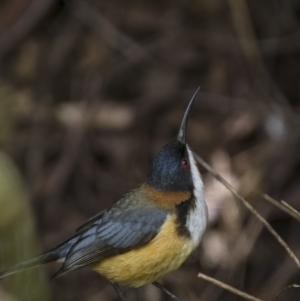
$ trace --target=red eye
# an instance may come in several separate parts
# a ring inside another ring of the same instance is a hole
[[[188,160],[185,158],[183,158],[181,164],[183,168],[187,168],[189,165]]]

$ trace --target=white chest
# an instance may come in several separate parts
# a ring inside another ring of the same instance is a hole
[[[208,215],[207,208],[204,198],[203,191],[203,183],[191,150],[188,147],[188,152],[191,170],[194,185],[195,207],[188,214],[187,218],[186,225],[191,235],[192,242],[194,245],[194,247],[197,247],[207,226]]]

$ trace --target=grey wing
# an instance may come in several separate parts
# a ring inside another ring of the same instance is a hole
[[[158,231],[164,222],[167,216],[167,212],[159,209],[151,208],[136,210],[125,210],[125,212],[118,212],[121,210],[113,210],[103,213],[100,219],[87,229],[79,232],[78,237],[70,249],[60,270],[52,278],[56,278],[70,271],[99,261],[106,258],[143,246],[157,235]]]

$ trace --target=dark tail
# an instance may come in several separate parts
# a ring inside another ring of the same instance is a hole
[[[51,262],[60,260],[64,260],[73,244],[78,238],[78,234],[72,237],[68,240],[60,244],[54,248],[38,256],[20,263],[16,265],[11,267],[2,273],[0,273],[0,280],[10,275],[32,268]]]
[[[2,273],[0,273],[0,279],[2,279],[10,275],[32,268],[36,267],[43,264],[58,260],[60,257],[58,253],[54,251],[50,251],[41,255],[28,260],[20,263],[14,266],[13,266]]]
[[[25,270],[39,266],[50,262],[57,261],[61,260],[63,262],[72,246],[77,241],[80,236],[80,234],[75,234],[74,236],[65,241],[54,248],[38,256],[20,263],[16,265],[11,267],[5,271],[1,273],[0,274],[0,280],[10,275],[21,272]]]

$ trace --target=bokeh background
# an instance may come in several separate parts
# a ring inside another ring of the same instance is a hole
[[[187,102],[200,84],[201,90],[191,112],[188,129],[189,145],[235,187],[272,225],[300,258],[299,222],[265,201],[262,196],[263,191],[300,209],[300,108],[300,0],[288,0],[168,1],[68,0],[1,0],[0,6],[0,270],[52,247],[74,233],[75,229],[88,218],[107,207],[129,189],[145,181],[151,160],[162,146],[175,137]],[[201,168],[205,184],[205,193],[210,215],[210,224],[200,246],[180,269],[165,276],[161,282],[184,301],[233,301],[242,299],[198,278],[197,273],[202,272],[265,300],[299,300],[299,289],[286,290],[276,297],[277,292],[289,284],[300,283],[300,272],[283,249],[255,218],[218,183]],[[0,301],[83,301],[118,300],[108,281],[85,267],[50,283],[51,275],[60,267],[56,263],[5,279],[0,284]],[[123,288],[127,301],[170,300],[152,285],[137,289]]]

